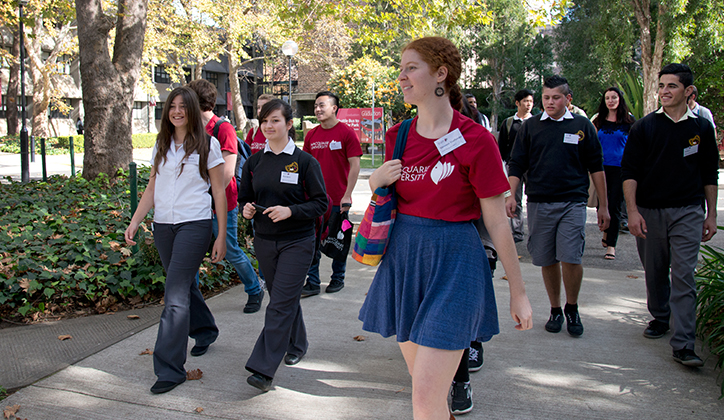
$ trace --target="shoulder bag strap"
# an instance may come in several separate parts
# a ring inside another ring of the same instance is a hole
[[[412,121],[412,119],[407,119],[402,122],[397,135],[395,147],[393,153],[392,159],[401,159],[405,148],[408,135]]]

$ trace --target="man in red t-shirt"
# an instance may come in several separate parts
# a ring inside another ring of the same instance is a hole
[[[332,200],[332,212],[347,212],[351,206],[351,196],[359,174],[362,151],[359,140],[355,132],[348,126],[338,120],[336,115],[339,103],[339,99],[334,93],[327,91],[317,93],[314,107],[316,116],[320,125],[309,131],[305,138],[303,150],[309,153],[318,160],[321,166],[327,191]],[[307,281],[302,291],[302,297],[314,296],[320,293],[319,264],[322,252],[318,250],[313,260],[308,273]],[[344,286],[344,279],[346,268],[346,255],[333,259],[331,280],[325,291],[330,294],[341,290]]]
[[[266,138],[258,127],[257,128],[250,130],[246,136],[245,143],[250,146],[252,154],[264,150],[266,143]],[[257,119],[260,114],[262,107],[268,102],[276,98],[270,94],[263,94],[258,97],[257,102]],[[259,120],[259,126],[261,123]]]
[[[237,183],[234,177],[237,159],[238,141],[236,132],[230,123],[223,123],[219,126],[218,139],[225,162],[224,167],[225,184],[227,184],[226,193],[228,206],[226,239],[227,251],[225,258],[234,266],[240,279],[244,284],[248,299],[243,311],[247,313],[253,313],[259,311],[264,293],[252,264],[238,243],[237,231],[238,215],[237,203],[238,199]],[[212,136],[215,125],[219,118],[213,114],[213,109],[216,103],[217,88],[209,81],[202,79],[192,81],[187,85],[198,94],[202,118],[207,133]],[[218,236],[218,226],[215,213],[212,220],[213,235]]]

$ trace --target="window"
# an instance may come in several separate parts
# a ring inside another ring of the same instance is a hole
[[[1,99],[0,108],[0,118],[6,118],[6,110],[7,102],[6,104],[7,98],[6,100],[7,96],[6,95],[2,95]]]
[[[155,109],[155,119],[157,120],[161,120],[162,118],[163,109],[164,105],[164,102],[157,102]]]
[[[218,73],[214,72],[202,71],[202,78],[203,78],[210,82],[215,86],[218,86]]]
[[[72,110],[72,104],[70,99],[62,99],[63,102],[69,110],[65,113],[61,112],[57,107],[51,104],[49,108],[49,118],[54,119],[70,119],[70,110]]]
[[[158,66],[154,67],[154,81],[157,83],[161,83],[170,84],[171,82],[169,74],[166,72],[163,66]]]
[[[134,119],[144,119],[147,115],[144,111],[146,104],[145,102],[138,101],[134,101],[132,115]]]
[[[144,109],[145,105],[145,102],[138,101],[134,101],[133,108],[135,110],[140,110]]]

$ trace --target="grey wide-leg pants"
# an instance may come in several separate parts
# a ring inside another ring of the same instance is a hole
[[[161,316],[156,343],[153,355],[155,373],[160,381],[182,382],[186,377],[184,365],[186,360],[188,337],[194,338],[197,345],[208,345],[216,340],[218,333],[214,318],[205,302],[196,282],[195,277],[211,241],[212,221],[212,219],[175,224],[154,224],[154,241],[166,273],[164,308]]]
[[[671,319],[673,335],[669,343],[675,351],[685,348],[693,350],[695,345],[696,311],[696,291],[694,272],[697,264],[705,212],[699,204],[685,207],[657,209],[637,208],[647,224],[646,239],[637,238],[637,246],[640,258],[645,271],[648,308],[652,316],[657,320],[667,325]]]
[[[286,353],[302,356],[307,352],[308,344],[300,303],[301,292],[315,251],[315,236],[295,240],[283,241],[264,240],[256,236],[255,241],[255,251],[262,270],[265,274],[266,283],[269,294],[269,302],[266,309],[264,327],[246,364],[246,370],[273,378]]]

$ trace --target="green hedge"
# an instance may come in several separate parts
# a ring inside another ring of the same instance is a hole
[[[152,239],[150,214],[139,232],[140,250],[136,253],[125,245],[124,232],[131,218],[128,178],[128,173],[121,171],[114,180],[102,175],[92,182],[80,177],[51,176],[48,182],[35,181],[25,184],[13,182],[9,177],[0,197],[0,225],[6,234],[0,236],[0,316],[18,319],[30,316],[35,312],[53,312],[86,307],[95,308],[99,311],[117,301],[155,301],[163,295],[165,275]],[[202,266],[200,280],[202,288],[211,288],[238,282],[234,269],[226,261],[217,265],[206,260]],[[147,183],[149,168],[139,168],[139,198]]]
[[[704,343],[709,349],[712,356],[716,361],[715,366],[721,370],[724,366],[724,250],[707,245],[703,245],[701,251],[704,257],[696,276],[697,286],[697,333]],[[724,381],[722,381],[720,399],[724,397]]]
[[[61,136],[46,139],[46,155],[58,155],[69,154],[70,140],[70,136]],[[20,143],[19,136],[5,136],[0,138],[0,152],[20,154]],[[133,148],[152,148],[155,143],[157,134],[153,133],[143,133],[132,135]],[[74,135],[73,140],[75,153],[84,153],[84,137],[81,135]],[[38,138],[35,147],[35,153],[39,155],[41,152],[41,146]]]

